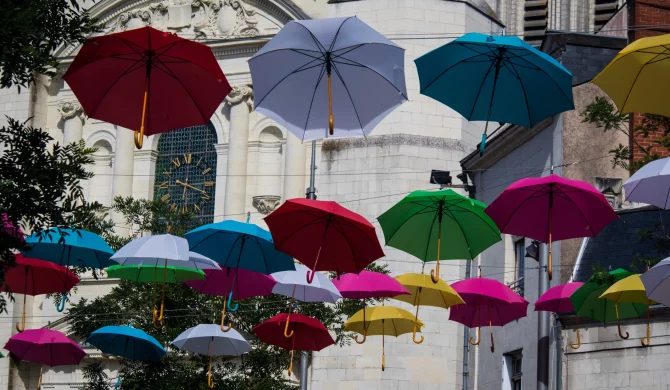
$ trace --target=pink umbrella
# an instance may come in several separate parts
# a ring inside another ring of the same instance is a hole
[[[222,270],[216,270],[212,269],[204,270],[205,274],[205,280],[196,280],[184,282],[188,286],[203,294],[222,296],[228,296],[227,304],[224,302],[221,324],[221,327],[224,332],[230,330],[230,324],[227,329],[224,324],[226,307],[232,312],[237,311],[239,305],[231,306],[231,299],[240,300],[258,296],[267,296],[272,294],[272,290],[276,283],[275,279],[271,276],[239,268],[234,268],[222,267]]]
[[[63,333],[56,331],[43,328],[37,329],[26,330],[11,337],[6,344],[4,348],[22,360],[46,365],[51,367],[65,365],[78,365],[84,357],[86,353],[76,342],[70,339]],[[41,368],[37,388],[39,389],[41,385],[42,373],[42,366]]]
[[[552,279],[552,241],[583,237],[595,237],[605,226],[618,217],[601,192],[586,182],[566,179],[553,174],[547,177],[522,179],[511,185],[484,210],[492,219],[503,233],[527,237],[549,244],[548,269],[549,279]]]
[[[572,282],[555,286],[546,291],[535,303],[535,311],[548,311],[556,313],[569,313],[575,311],[573,304],[570,297],[576,290],[585,283],[580,282]],[[581,344],[578,318],[576,315],[577,323],[577,345]],[[570,341],[570,344],[573,349],[579,348]]]
[[[363,299],[363,321],[365,321],[365,307],[366,309],[365,299],[376,298],[392,298],[399,295],[409,295],[410,293],[403,285],[394,278],[384,274],[365,270],[358,274],[352,273],[341,275],[339,279],[332,280],[333,283],[343,297],[350,299]],[[359,342],[358,335],[355,340],[359,344],[366,342],[367,332],[366,328],[362,338]]]
[[[21,229],[13,223],[10,220],[6,214],[0,214],[0,228],[4,233],[13,237],[17,239],[22,243],[24,242],[24,235]]]
[[[450,310],[450,315],[449,319],[462,324],[471,328],[477,327],[477,342],[470,338],[471,345],[480,345],[481,326],[489,325],[491,334],[491,351],[494,352],[494,340],[492,332],[492,326],[503,326],[510,322],[526,316],[528,302],[505,285],[495,280],[484,278],[480,277],[456,282],[451,285],[458,294],[462,297],[466,304],[454,306]]]

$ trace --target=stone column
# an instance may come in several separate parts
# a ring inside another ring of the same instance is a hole
[[[214,218],[214,222],[219,222],[224,220],[224,210],[226,187],[226,178],[228,150],[228,144],[219,143],[214,146],[217,154],[217,177],[215,185],[215,199]]]
[[[115,197],[120,196],[127,197],[132,195],[133,187],[134,155],[134,150],[133,131],[116,125],[116,141],[113,170],[112,195],[112,204]],[[120,235],[127,235],[130,231],[124,220],[122,215],[112,212],[111,215],[116,224],[116,232]]]
[[[290,132],[288,132],[286,141],[285,164],[283,198],[285,200],[296,198],[301,198],[305,197],[306,183],[306,148],[299,138]]]
[[[230,124],[226,176],[226,187],[224,203],[224,219],[245,220],[245,209],[247,177],[247,165],[249,122],[249,114],[253,107],[253,89],[248,85],[235,86],[226,99],[231,106],[230,115]]]
[[[57,108],[64,122],[64,131],[62,144],[65,145],[75,142],[79,142],[82,137],[83,127],[83,110],[79,103],[75,101],[69,101],[58,104]]]

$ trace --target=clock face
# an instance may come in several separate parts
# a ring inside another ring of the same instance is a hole
[[[161,172],[157,172],[157,187],[156,197],[170,205],[171,210],[202,215],[209,204],[213,199],[215,180],[212,167],[207,166],[207,159],[202,155],[187,153],[173,157]]]

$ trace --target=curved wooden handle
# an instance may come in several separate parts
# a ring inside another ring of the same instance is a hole
[[[207,373],[207,384],[210,389],[214,388],[215,384],[213,380],[212,379],[212,375],[211,371]]]
[[[143,145],[143,135],[140,131],[136,130],[134,132],[134,142],[137,149],[142,149]]]
[[[434,284],[437,284],[439,281],[440,264],[438,259],[437,264],[435,270],[431,270],[430,275],[431,279]]]
[[[363,339],[359,341],[359,337],[358,334],[355,338],[355,342],[358,344],[362,344],[365,343],[367,336],[367,329],[364,329],[363,335]]]
[[[25,311],[22,315],[21,325],[19,325],[18,321],[16,324],[16,330],[19,332],[23,332],[25,329]]]
[[[382,371],[385,371],[385,356],[386,355],[382,354],[382,363],[381,367]]]
[[[477,329],[477,338],[475,342],[475,339],[472,337],[469,338],[470,345],[477,346],[479,345],[481,341],[481,336],[480,338],[481,333],[481,329],[479,326]]]
[[[492,353],[494,353],[495,350],[494,337],[492,333],[490,333],[491,341],[491,348],[490,348]]]
[[[615,312],[617,321],[618,333],[621,339],[627,339],[629,338],[629,334],[627,331],[625,337],[622,332],[620,322],[618,308],[618,304],[615,304]]]
[[[327,77],[328,96],[329,104],[329,134],[333,136],[334,130],[334,121],[332,105],[332,94],[331,81],[331,77],[330,72]]]
[[[415,344],[420,344],[424,341],[424,337],[422,334],[421,337],[418,341],[416,337],[417,335],[417,328],[418,326],[416,322],[415,321],[413,331],[413,335],[412,339]]]
[[[641,341],[642,346],[645,347],[649,346],[650,344],[650,327],[648,324],[647,329],[647,334],[646,338],[642,338]]]
[[[581,340],[580,333],[579,329],[576,329],[577,337],[577,342],[576,346],[571,340],[570,343],[569,342],[571,348],[576,350],[576,349],[580,348],[581,344]]]
[[[41,389],[42,381],[43,371],[43,367],[40,367],[40,372],[37,385],[37,390],[39,390]]]
[[[289,324],[290,324],[289,320],[290,316],[288,316],[285,325],[284,333],[284,337],[289,338],[293,337],[294,333],[294,332],[292,329],[289,334]]]

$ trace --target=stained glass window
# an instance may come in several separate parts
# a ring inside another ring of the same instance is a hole
[[[172,209],[188,212],[198,216],[200,225],[213,222],[214,213],[217,155],[214,146],[217,142],[217,138],[214,126],[210,123],[207,125],[190,127],[167,132],[161,135],[158,144],[158,154],[155,173],[154,199],[160,199],[170,204]]]

